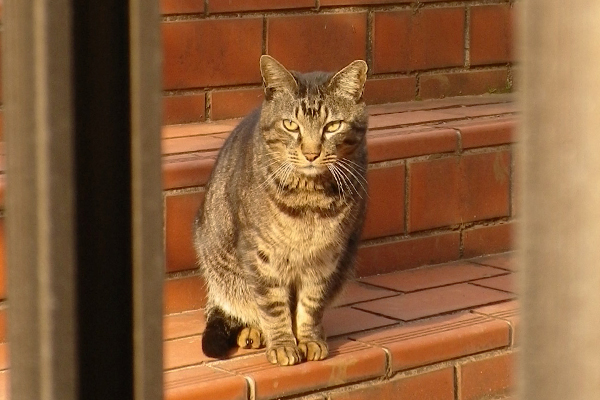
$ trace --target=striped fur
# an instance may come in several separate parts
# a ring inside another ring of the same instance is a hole
[[[255,347],[265,342],[268,361],[282,365],[293,365],[305,359],[314,360],[325,358],[328,352],[321,322],[324,310],[352,274],[354,261],[365,212],[367,192],[366,176],[367,160],[366,140],[367,116],[362,96],[367,67],[363,61],[355,61],[334,75],[319,72],[304,74],[289,72],[270,56],[263,56],[260,61],[266,98],[261,108],[247,116],[232,133],[222,148],[207,188],[204,204],[196,217],[194,242],[199,265],[208,286],[207,331],[202,348],[209,356],[224,357],[235,339],[218,336],[239,334],[238,343],[246,347]]]

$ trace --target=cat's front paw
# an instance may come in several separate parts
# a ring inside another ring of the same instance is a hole
[[[309,361],[316,361],[325,359],[329,355],[328,346],[326,342],[321,340],[310,340],[308,341],[301,341],[298,345],[298,347],[303,356],[303,358]]]
[[[267,358],[270,363],[279,365],[284,366],[294,365],[300,363],[302,360],[301,353],[298,347],[294,344],[284,344],[280,345],[274,345],[266,349],[266,354]]]

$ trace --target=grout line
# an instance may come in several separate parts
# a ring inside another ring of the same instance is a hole
[[[460,400],[462,399],[461,386],[460,384],[462,379],[460,366],[459,364],[455,364],[453,365],[454,373],[454,399],[456,400]]]
[[[267,16],[263,14],[263,19],[262,40],[262,54],[264,55],[268,54],[267,44],[268,38],[268,25]]]
[[[204,117],[205,121],[210,121],[212,116],[212,91],[206,91],[205,94],[205,115]]]
[[[373,62],[373,45],[374,31],[373,33],[374,25],[374,14],[372,10],[367,11],[366,42],[366,60],[368,67],[368,78],[374,77],[373,76],[374,67]]]
[[[470,45],[471,37],[470,39],[471,31],[470,27],[471,23],[471,5],[465,5],[465,23],[464,38],[465,42],[464,47],[464,68],[470,69],[471,64],[470,55]]]
[[[410,222],[410,202],[409,198],[411,181],[409,172],[410,164],[409,160],[406,160],[404,164],[405,164],[404,172],[405,174],[404,185],[405,183],[404,194],[404,234],[407,235],[409,234]]]

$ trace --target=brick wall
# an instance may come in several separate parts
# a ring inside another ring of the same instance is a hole
[[[301,71],[338,69],[355,59],[365,59],[369,65],[369,78],[365,92],[367,103],[374,104],[511,90],[512,86],[512,53],[513,3],[507,0],[448,1],[432,0],[411,1],[373,0],[160,0],[163,15],[162,34],[164,53],[164,123],[173,124],[230,118],[244,115],[259,104],[262,99],[258,61],[261,54],[271,54],[289,68]]]

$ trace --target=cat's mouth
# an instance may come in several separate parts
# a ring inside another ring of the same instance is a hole
[[[317,165],[311,164],[307,164],[307,165],[298,166],[297,171],[306,176],[313,177],[323,174],[327,170],[325,167]]]

